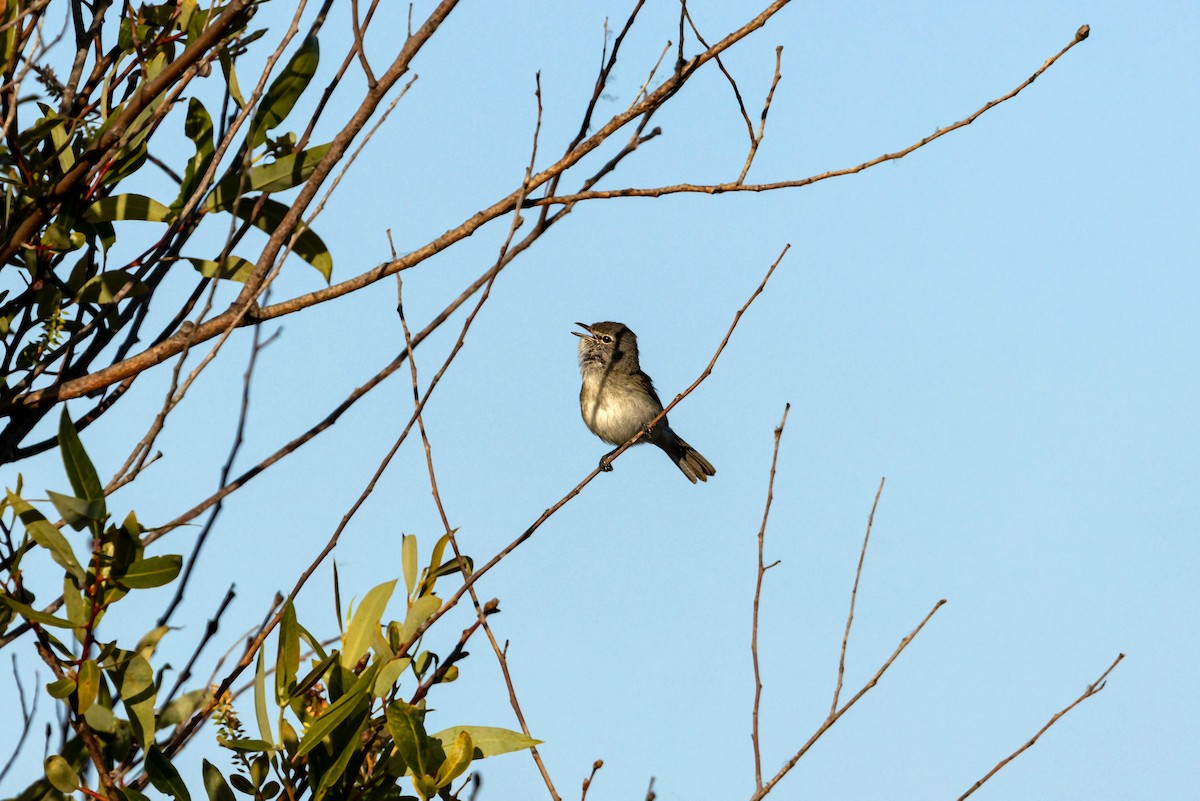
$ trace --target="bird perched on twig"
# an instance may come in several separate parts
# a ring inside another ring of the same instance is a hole
[[[577,323],[588,333],[570,332],[579,337],[579,361],[582,380],[580,403],[583,420],[591,432],[618,448],[646,427],[664,409],[649,376],[641,370],[636,335],[622,323],[605,321],[589,325]],[[715,469],[706,459],[673,431],[664,416],[642,441],[648,440],[666,453],[692,483],[703,481],[715,474]],[[610,472],[613,450],[600,459],[600,469]]]

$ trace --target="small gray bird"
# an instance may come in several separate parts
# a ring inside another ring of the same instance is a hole
[[[650,378],[640,367],[636,335],[621,322],[599,322],[591,325],[575,323],[588,333],[570,332],[581,338],[579,345],[579,360],[582,382],[580,397],[581,413],[588,428],[604,441],[619,447],[648,425],[664,408]],[[639,443],[648,440],[666,453],[693,484],[715,474],[715,469],[706,459],[672,431],[664,417]],[[610,471],[612,451],[600,459],[601,470]]]

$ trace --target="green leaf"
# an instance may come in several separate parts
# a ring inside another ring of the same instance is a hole
[[[261,739],[241,738],[222,741],[222,745],[233,750],[248,752],[269,752],[274,750],[274,746],[271,743]]]
[[[147,285],[133,277],[131,273],[123,270],[111,270],[95,276],[87,281],[80,290],[76,298],[82,302],[89,302],[105,305],[116,302],[117,295],[128,285],[132,284],[122,297],[123,300],[147,293],[149,289]]]
[[[424,763],[424,755],[428,738],[423,725],[423,712],[416,707],[401,701],[396,701],[388,705],[386,713],[387,727],[392,736],[395,747],[407,766],[412,770],[415,776],[421,776],[427,773]]]
[[[47,693],[52,697],[60,700],[68,697],[76,690],[77,686],[76,682],[69,678],[62,678],[46,684]]]
[[[403,535],[402,546],[402,564],[404,577],[408,594],[411,596],[416,585],[417,567],[417,541],[415,535]]]
[[[105,516],[105,499],[87,500],[47,490],[47,495],[66,523],[76,530],[83,530],[89,523],[102,521]]]
[[[296,229],[299,233],[292,247],[294,253],[318,270],[328,282],[332,273],[332,257],[322,240],[302,222],[297,222]],[[244,220],[249,220],[253,225],[272,235],[280,226],[289,208],[286,204],[267,198],[258,214],[251,219],[252,212],[256,203],[256,197],[244,197],[232,208],[232,213]]]
[[[278,654],[276,663],[275,684],[276,702],[278,706],[283,706],[289,698],[289,692],[296,679],[299,667],[299,633],[295,610],[292,601],[288,600],[285,605],[281,619],[278,636]]]
[[[66,610],[67,618],[76,628],[76,636],[81,642],[84,635],[84,628],[87,624],[91,613],[91,604],[85,600],[81,589],[75,585],[74,579],[68,575],[64,575],[63,586],[63,592],[64,606]]]
[[[155,729],[154,720],[155,687],[153,671],[148,661],[140,655],[134,655],[129,660],[121,673],[120,686],[120,696],[129,715],[129,720],[135,737],[144,750],[153,741]]]
[[[187,115],[184,128],[185,134],[194,144],[196,152],[188,162],[178,197],[172,204],[171,209],[173,213],[178,213],[198,187],[214,156],[213,129],[212,119],[204,106],[199,100],[192,98],[189,102]]]
[[[145,557],[134,562],[119,579],[122,585],[131,589],[142,589],[158,587],[169,583],[175,579],[181,569],[182,563],[182,556],[173,554],[159,556]]]
[[[77,675],[77,711],[81,714],[85,714],[95,701],[98,693],[100,682],[100,670],[98,664],[93,660],[88,659],[81,663]]]
[[[72,622],[35,609],[28,605],[20,602],[13,598],[0,588],[0,603],[6,606],[27,620],[45,625],[63,628],[76,628]]]
[[[373,640],[373,633],[378,632],[383,612],[394,590],[397,580],[382,583],[370,590],[363,599],[348,626],[344,636],[341,663],[344,667],[352,669],[368,651]]]
[[[189,718],[193,712],[209,699],[211,688],[200,688],[186,693],[172,700],[157,717],[157,723],[160,728],[180,724]]]
[[[125,220],[138,220],[156,222],[169,222],[174,215],[170,208],[147,196],[136,194],[120,194],[97,200],[83,214],[84,219],[92,223]]]
[[[330,144],[322,144],[300,152],[280,157],[270,163],[253,167],[244,172],[238,171],[228,175],[216,184],[202,205],[206,211],[230,210],[239,196],[254,192],[274,192],[286,190],[302,183],[310,177],[317,165],[328,152]]]
[[[370,698],[369,692],[373,685],[379,666],[378,662],[366,669],[350,688],[318,717],[308,728],[296,752],[297,757],[305,755],[312,750],[334,731],[341,723],[357,715],[367,715]]]
[[[448,753],[451,746],[461,732],[467,732],[471,737],[476,754],[475,758],[479,759],[529,748],[542,743],[519,732],[497,727],[475,726],[453,726],[429,736],[440,741]]]
[[[45,774],[51,785],[61,793],[72,793],[78,789],[79,785],[78,775],[67,760],[60,755],[52,755],[47,758],[44,764]]]
[[[78,587],[84,583],[85,574],[70,545],[62,533],[31,505],[12,491],[8,491],[7,500],[23,523],[27,532],[36,543],[50,552],[51,557],[75,579]],[[43,620],[37,622],[49,622]]]
[[[413,638],[420,626],[441,607],[442,601],[435,595],[423,595],[411,604],[403,625],[402,641],[407,642]]]
[[[151,746],[145,753],[145,768],[150,781],[157,790],[171,796],[178,801],[190,801],[190,795],[184,782],[173,764],[156,746]]]
[[[192,257],[183,257],[197,269],[204,277],[224,279],[244,283],[254,270],[254,263],[234,255],[225,258],[222,262]]]
[[[256,716],[260,734],[263,740],[269,743],[274,741],[267,709],[267,702],[265,684],[266,675],[265,660],[265,649],[259,648],[254,684],[254,695]]]
[[[280,74],[273,82],[265,94],[256,112],[249,130],[250,147],[254,148],[266,141],[267,133],[278,125],[288,115],[316,72],[319,61],[319,45],[316,37],[311,35],[306,38]]]
[[[411,663],[411,659],[404,657],[399,657],[384,663],[379,672],[373,690],[373,695],[377,698],[382,698],[387,695],[403,673]]]
[[[453,742],[449,745],[443,744],[445,759],[439,767],[435,778],[438,788],[445,787],[466,770],[473,759],[474,748],[470,734],[465,729],[459,731]]]
[[[334,762],[326,768],[322,775],[313,801],[320,801],[325,796],[326,792],[345,776],[347,765],[354,756],[362,752],[362,735],[369,721],[364,719],[352,736],[346,738],[345,743]]]
[[[203,760],[202,773],[204,786],[210,801],[235,801],[235,797],[219,770],[207,760]]]
[[[165,635],[171,630],[170,626],[163,625],[157,626],[142,637],[133,650],[148,660],[152,656],[158,644]]]
[[[111,709],[98,703],[90,707],[84,715],[86,721],[93,730],[106,734],[112,734],[116,732],[118,725],[118,721]]]
[[[76,427],[64,406],[60,416],[58,439],[66,472],[75,496],[87,500],[103,500],[105,496],[98,474],[81,441]]]

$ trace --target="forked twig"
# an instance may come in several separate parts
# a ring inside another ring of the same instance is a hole
[[[1041,736],[1061,718],[1082,702],[1103,690],[1106,684],[1106,678],[1125,657],[1125,653],[1120,653],[1114,661],[1100,676],[1096,681],[1089,685],[1081,695],[1066,707],[1054,714],[1044,726],[1040,729],[1025,743],[1008,756],[1003,759],[961,796],[956,801],[962,801],[971,795],[993,776],[1022,753],[1034,745]]]
[[[854,615],[857,592],[877,506],[884,486],[885,478],[881,478],[872,506],[868,521],[851,594],[848,614],[840,652],[836,684],[830,711],[831,716],[835,714],[843,681],[848,640]]]
[[[764,564],[764,545],[766,525],[773,499],[773,489],[780,442],[790,409],[790,403],[786,405],[780,424],[774,429],[774,444],[768,483],[768,489],[763,516],[758,535],[756,584],[753,605],[751,641],[751,650],[755,687],[752,715],[752,741],[754,757],[756,790],[763,787],[759,730],[759,714],[762,686],[758,650],[758,628],[761,593],[764,576],[767,570],[779,564],[778,560],[769,565]]]

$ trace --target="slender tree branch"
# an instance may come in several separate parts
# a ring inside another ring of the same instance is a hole
[[[843,681],[848,640],[854,615],[856,598],[874,518],[878,503],[884,486],[885,478],[881,478],[870,512],[851,593],[848,613],[840,651],[836,684],[830,711],[831,716],[836,712]]]
[[[1009,763],[1034,745],[1043,734],[1048,730],[1060,719],[1081,703],[1104,689],[1107,677],[1124,658],[1124,654],[1120,653],[1110,666],[1092,684],[1088,685],[1082,694],[1067,706],[1053,715],[1044,726],[1040,729],[1025,743],[1008,756],[1003,759],[961,796],[956,801],[962,801],[971,795]]]
[[[755,774],[755,788],[759,789],[763,788],[759,724],[759,712],[762,688],[758,649],[759,610],[763,580],[767,570],[777,565],[778,561],[768,565],[764,563],[764,546],[766,526],[773,499],[773,489],[780,443],[790,408],[790,403],[786,405],[780,424],[774,429],[774,445],[769,475],[768,488],[762,521],[757,538],[757,563],[756,582],[753,603],[751,641],[751,652],[755,687],[752,714],[752,740]]]

